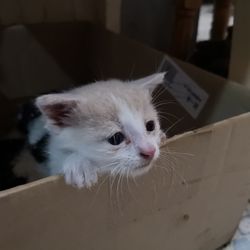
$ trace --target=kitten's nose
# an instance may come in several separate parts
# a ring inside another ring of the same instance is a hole
[[[143,158],[148,160],[153,158],[155,154],[156,149],[154,148],[148,148],[146,149],[140,148],[140,156],[144,157]]]

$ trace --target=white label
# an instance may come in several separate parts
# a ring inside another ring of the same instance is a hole
[[[193,118],[197,118],[207,101],[209,96],[200,86],[196,83],[172,60],[169,57],[165,56],[159,68],[160,72],[166,71],[165,81],[164,85],[166,88],[186,110]]]

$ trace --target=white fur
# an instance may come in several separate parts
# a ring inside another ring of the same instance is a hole
[[[49,159],[46,165],[48,170],[47,175],[64,174],[67,183],[80,187],[90,187],[98,181],[98,174],[107,173],[114,175],[121,174],[133,176],[141,175],[149,170],[153,162],[159,155],[159,147],[162,134],[159,123],[156,111],[151,103],[151,93],[156,86],[164,81],[164,73],[160,73],[132,82],[122,82],[118,80],[112,80],[105,82],[99,82],[77,88],[63,94],[54,94],[42,96],[37,99],[36,104],[42,113],[42,117],[33,122],[30,132],[29,142],[33,143],[40,139],[47,129],[50,135],[50,138],[48,147]],[[73,101],[77,104],[68,115],[65,119],[67,120],[67,126],[58,126],[48,111],[49,105],[69,102]],[[110,144],[107,139],[115,133],[120,131],[125,135],[126,139],[120,144],[115,146]],[[144,159],[140,154],[141,149],[156,149],[153,159]],[[146,131],[145,123],[150,120],[154,120],[156,128],[151,132]]]

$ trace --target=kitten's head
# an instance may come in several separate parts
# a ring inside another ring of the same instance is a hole
[[[107,172],[113,175],[119,174],[134,175],[139,175],[146,172],[150,168],[151,164],[159,155],[159,147],[162,134],[157,113],[151,102],[151,94],[158,84],[163,83],[164,73],[158,73],[138,80],[126,82],[118,80],[112,80],[93,83],[61,94],[51,94],[42,96],[37,98],[36,103],[44,116],[48,129],[57,139],[60,145],[61,149],[70,154],[72,153],[76,154],[81,158],[89,162],[100,172]]]

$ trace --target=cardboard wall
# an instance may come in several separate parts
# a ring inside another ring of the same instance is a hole
[[[87,83],[100,79],[119,78],[127,80],[132,79],[156,72],[164,58],[164,54],[123,37],[93,26],[88,23],[49,23],[41,24],[19,25],[1,29],[0,53],[1,57],[0,78],[0,91],[8,98],[12,100],[32,96],[55,89],[66,89],[76,85]],[[208,73],[181,61],[176,61],[185,72],[210,96],[206,105],[197,119],[192,118],[182,106],[163,88],[157,90],[156,95],[161,93],[157,101],[167,103],[159,108],[159,112],[164,112],[166,117],[162,119],[163,128],[173,127],[168,131],[170,136],[243,113],[250,111],[250,92],[239,85]],[[167,115],[165,109],[170,110]]]
[[[175,171],[173,177],[165,172],[167,165],[163,157],[158,162],[150,173],[140,178],[136,181],[123,179],[117,188],[118,180],[113,184],[109,178],[103,178],[96,187],[91,190],[77,190],[64,184],[62,178],[53,177],[0,193],[0,217],[1,223],[0,248],[5,250],[58,249],[108,249],[134,250],[143,249],[199,250],[197,249],[213,250],[225,243],[231,238],[240,218],[249,196],[250,187],[249,154],[245,154],[250,150],[248,141],[249,137],[246,133],[250,124],[250,115],[248,114],[193,132],[173,138],[162,150],[168,153],[167,148],[172,152],[177,151],[194,155],[186,157],[185,161],[178,155],[169,155],[168,159],[176,159]]]

